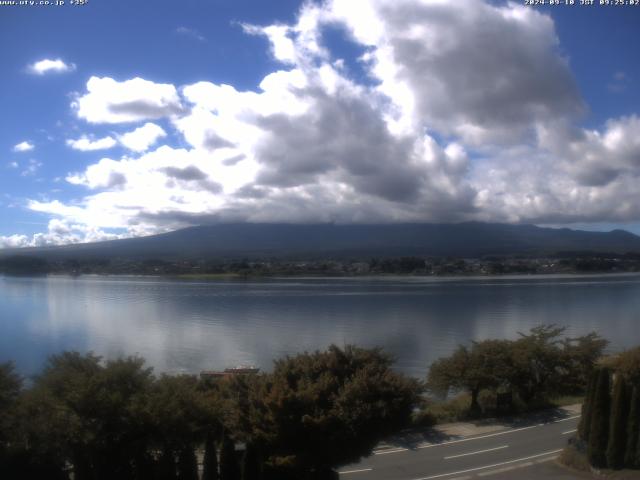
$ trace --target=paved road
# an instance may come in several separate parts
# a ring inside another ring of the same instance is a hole
[[[356,464],[345,467],[340,470],[341,480],[458,480],[474,478],[481,478],[492,475],[507,474],[510,478],[520,477],[518,470],[549,462],[557,456],[577,427],[578,415],[552,420],[546,423],[537,423],[517,428],[506,429],[501,431],[445,441],[438,443],[421,443],[405,447],[392,447],[376,450],[373,455]]]

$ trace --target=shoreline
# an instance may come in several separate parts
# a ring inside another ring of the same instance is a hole
[[[474,281],[491,280],[522,280],[545,279],[598,278],[617,278],[636,277],[640,276],[640,272],[574,272],[540,273],[471,274],[460,274],[436,275],[392,273],[366,274],[316,274],[303,273],[246,274],[234,272],[197,274],[196,273],[182,274],[107,273],[84,273],[62,272],[13,274],[0,271],[0,277],[17,278],[125,278],[180,280],[214,281],[219,280],[279,280],[286,279],[309,280],[337,280],[354,281],[399,280],[433,281],[440,282],[466,280]]]

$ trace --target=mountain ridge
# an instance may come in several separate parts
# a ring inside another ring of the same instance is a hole
[[[311,259],[349,257],[354,258],[412,256],[439,257],[450,256],[474,258],[489,255],[550,255],[562,252],[602,252],[621,253],[640,252],[640,236],[618,229],[607,232],[596,232],[563,228],[557,229],[527,224],[465,222],[457,223],[338,224],[330,223],[300,224],[282,223],[226,223],[190,227],[156,235],[92,243],[0,250],[0,257],[19,254],[53,259],[120,258],[136,259],[155,258],[179,259],[184,258],[306,258]]]

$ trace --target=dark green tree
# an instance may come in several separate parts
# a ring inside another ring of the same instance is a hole
[[[218,412],[211,407],[207,400],[207,392],[203,391],[200,384],[195,376],[183,375],[172,376],[162,375],[153,385],[147,397],[147,401],[139,406],[140,416],[146,418],[150,426],[154,448],[179,457],[183,452],[187,455],[205,442],[211,423],[218,420]]]
[[[409,424],[414,405],[418,404],[422,387],[415,379],[408,378],[391,370],[392,360],[378,349],[362,349],[347,345],[344,349],[332,345],[327,351],[301,354],[275,361],[273,374],[256,379],[250,390],[249,416],[252,420],[251,439],[259,443],[264,454],[272,459],[287,459],[288,464],[300,470],[299,478],[317,472],[329,472],[335,467],[355,461],[370,453],[376,444],[384,437],[396,432]]]
[[[520,333],[520,338],[513,343],[513,360],[516,372],[512,377],[512,383],[520,398],[526,404],[530,404],[536,400],[544,400],[563,391],[566,368],[566,356],[562,347],[563,341],[561,337],[566,328],[553,325],[543,325],[530,329],[528,334]]]
[[[611,412],[609,438],[606,455],[607,457],[607,464],[610,468],[619,469],[623,467],[626,448],[628,419],[630,400],[628,390],[627,383],[622,375],[618,374],[615,381],[614,390],[611,408]]]
[[[261,480],[262,476],[261,471],[261,464],[258,450],[252,442],[246,444],[242,462],[242,480]]]
[[[598,371],[593,371],[590,376],[582,409],[580,421],[578,427],[578,436],[586,442],[589,438],[594,398],[596,390],[598,377]]]
[[[175,454],[173,450],[169,447],[165,447],[162,451],[159,458],[156,468],[156,472],[155,477],[159,480],[177,480],[177,468]]]
[[[226,432],[223,436],[220,455],[220,480],[241,480],[241,473],[234,442]]]
[[[631,468],[637,468],[640,464],[640,459],[637,455],[638,446],[640,434],[640,386],[634,386],[632,390],[630,405],[630,409],[627,424],[627,442],[624,459],[625,466]]]
[[[594,397],[591,418],[591,422],[587,452],[587,455],[590,463],[597,468],[605,468],[607,465],[606,453],[608,442],[611,398],[610,397],[610,378],[611,374],[609,368],[601,368],[598,374],[598,378],[596,390]]]
[[[205,444],[205,449],[203,463],[203,473],[202,480],[219,480],[218,469],[218,463],[215,439],[214,435],[209,432],[206,437]]]
[[[80,480],[84,478],[99,479],[116,478],[127,479],[132,478],[136,469],[135,460],[146,448],[146,437],[147,427],[133,407],[146,395],[153,380],[150,369],[144,367],[144,361],[139,358],[125,358],[107,362],[103,365],[100,358],[91,354],[83,355],[76,352],[66,352],[50,357],[42,374],[36,379],[32,394],[43,400],[53,402],[54,420],[64,417],[65,421],[59,423],[55,434],[58,438],[56,443],[66,457],[61,459],[64,465],[68,460],[73,464],[74,476]]]
[[[564,358],[562,368],[564,372],[562,380],[562,390],[568,393],[580,393],[585,392],[585,388],[588,384],[596,365],[597,361],[602,357],[604,350],[609,342],[595,332],[580,337],[564,339],[561,344]]]
[[[19,397],[22,386],[22,380],[20,376],[16,374],[13,363],[9,362],[0,364],[0,467],[7,462],[9,454],[10,434],[14,428],[14,424],[16,403]]]
[[[460,346],[451,356],[437,360],[432,364],[427,381],[428,388],[432,391],[446,396],[449,392],[463,390],[469,392],[471,399],[469,412],[471,416],[476,416],[481,413],[478,401],[480,392],[485,389],[496,390],[501,387],[509,389],[516,372],[513,359],[513,343],[506,340],[484,340],[486,341],[473,342],[471,348]]]
[[[196,454],[194,448],[190,446],[185,446],[180,451],[178,457],[178,480],[198,480],[198,467]]]

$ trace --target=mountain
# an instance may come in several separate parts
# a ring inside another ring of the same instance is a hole
[[[577,230],[544,228],[531,225],[519,225],[470,222],[454,224],[374,224],[368,225],[235,223],[191,227],[159,235],[94,243],[0,251],[0,256],[19,254],[55,259],[123,258],[130,259],[258,258],[274,257],[295,259],[342,258],[362,258],[392,256],[443,256],[472,257],[517,254],[541,255],[565,252],[613,252],[617,253],[640,252],[640,237],[625,231],[595,232]]]

